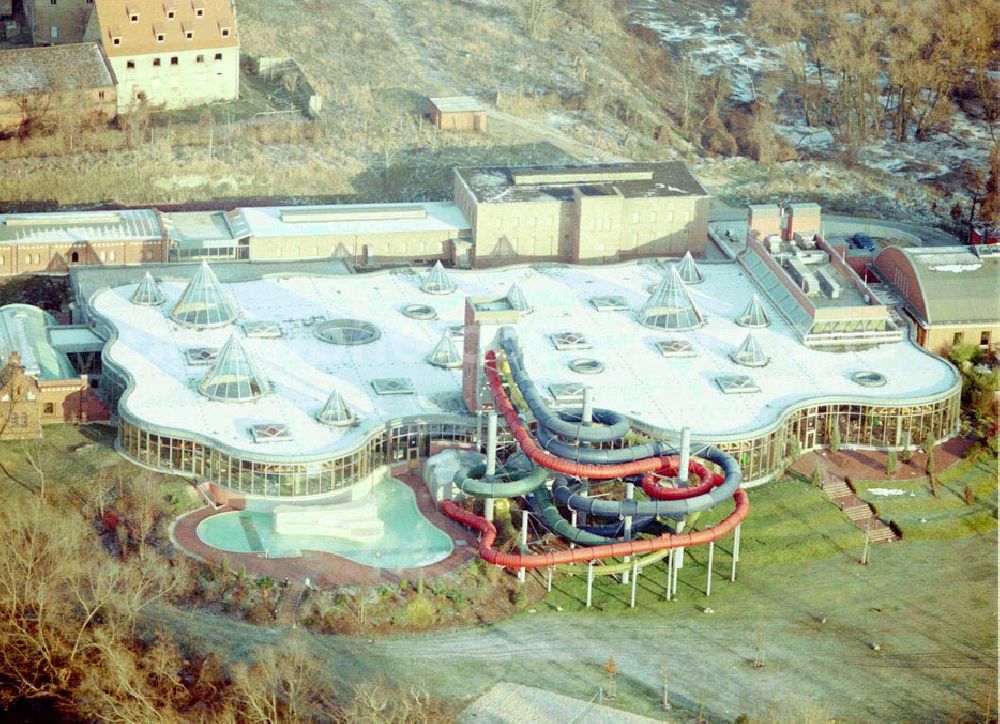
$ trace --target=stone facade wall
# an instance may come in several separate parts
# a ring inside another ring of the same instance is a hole
[[[112,56],[109,60],[119,85],[117,102],[119,113],[127,112],[144,97],[151,105],[173,109],[217,101],[234,100],[239,96],[239,47],[214,50],[175,51],[131,56]]]

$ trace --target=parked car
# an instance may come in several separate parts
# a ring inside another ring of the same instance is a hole
[[[858,232],[848,238],[851,248],[873,251],[875,248],[875,244],[871,237],[866,232]]]

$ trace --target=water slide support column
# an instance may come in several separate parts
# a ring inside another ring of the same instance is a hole
[[[584,425],[590,425],[593,421],[593,389],[586,385],[583,389],[583,406],[581,420]]]
[[[706,597],[710,596],[711,592],[711,583],[713,566],[714,556],[714,550],[715,542],[712,540],[709,544],[708,560],[707,567],[706,592]]]
[[[678,468],[678,479],[683,484],[687,484],[689,477],[690,452],[691,432],[690,427],[683,427],[681,433],[680,458]]]
[[[594,564],[593,561],[589,561],[587,565],[587,585],[586,604],[586,608],[590,608],[592,604],[592,592],[594,577],[593,568]]]
[[[527,551],[528,520],[528,511],[523,509],[521,519],[521,533],[520,537],[521,541],[521,547],[522,553]],[[520,567],[518,571],[518,580],[521,585],[525,582],[525,574],[526,570],[524,567]]]
[[[633,563],[632,568],[631,594],[630,599],[630,608],[635,608],[636,594],[636,586],[639,569],[637,563]]]
[[[487,420],[487,438],[486,453],[487,459],[486,466],[486,481],[493,481],[495,477],[496,467],[497,425],[497,414],[495,410],[489,410]],[[486,498],[484,501],[484,517],[491,522],[494,520],[494,498]]]
[[[633,519],[631,515],[626,515],[624,521],[624,541],[632,541],[632,525]],[[626,500],[632,500],[634,497],[634,483],[626,483]],[[627,570],[623,573],[622,580],[623,584],[629,584],[629,571]],[[626,556],[623,562],[628,562],[631,557]]]
[[[735,581],[736,575],[737,563],[739,559],[740,533],[741,525],[736,525],[734,533],[733,551],[732,558],[731,581]]]

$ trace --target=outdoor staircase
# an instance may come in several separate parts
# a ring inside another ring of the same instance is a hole
[[[300,581],[291,581],[288,587],[282,593],[276,613],[276,622],[282,625],[291,626],[295,625],[295,615],[305,592],[305,585]]]
[[[865,531],[870,543],[889,543],[898,540],[899,536],[887,525],[878,518],[869,504],[858,497],[855,492],[844,480],[825,480],[822,485],[822,489],[828,499],[840,508],[843,512],[860,530]]]

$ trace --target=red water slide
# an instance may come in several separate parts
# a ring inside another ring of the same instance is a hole
[[[502,552],[495,549],[496,529],[491,522],[480,516],[468,512],[452,501],[443,501],[442,510],[448,517],[481,532],[479,555],[487,562],[509,568],[539,568],[647,553],[659,550],[703,545],[719,539],[733,531],[746,517],[749,511],[749,502],[745,491],[737,489],[733,497],[737,508],[713,528],[684,534],[665,534],[655,538],[529,555]],[[690,467],[703,481],[700,485],[688,488],[666,488],[657,483],[653,471],[669,474],[677,469],[673,459],[667,456],[646,458],[622,464],[604,465],[583,464],[560,458],[540,449],[521,421],[500,381],[494,351],[486,354],[485,371],[494,401],[523,452],[535,463],[551,470],[589,479],[605,480],[643,473],[643,489],[652,497],[663,499],[683,499],[703,494],[722,483],[724,477],[695,462]]]

